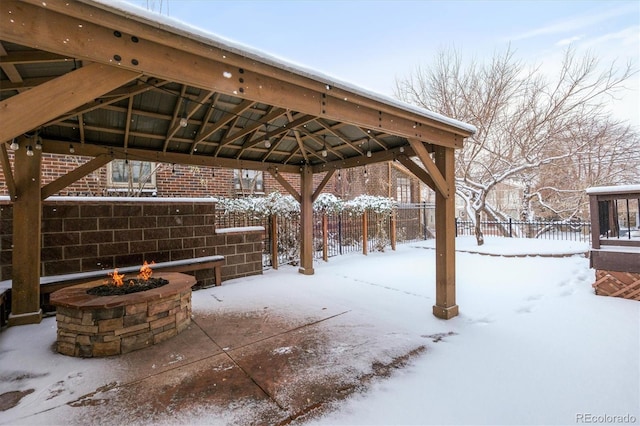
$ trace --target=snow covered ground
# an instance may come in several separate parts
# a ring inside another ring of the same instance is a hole
[[[365,318],[373,329],[391,330],[411,341],[423,340],[427,348],[404,369],[395,370],[390,378],[376,379],[366,391],[334,404],[323,416],[306,422],[313,425],[466,424],[568,424],[601,423],[605,420],[630,423],[640,423],[640,302],[595,296],[592,289],[594,275],[585,256],[547,257],[530,255],[583,253],[589,249],[585,243],[492,238],[488,237],[482,251],[493,256],[462,251],[457,254],[457,300],[461,315],[449,321],[439,320],[430,313],[434,302],[435,254],[432,241],[402,245],[394,252],[346,255],[315,264],[316,274],[304,277],[291,267],[265,271],[264,275],[229,281],[222,286],[193,293],[194,316],[206,312],[213,297],[230,303],[237,298],[249,307],[277,300],[295,315],[304,315],[306,307],[318,300],[330,300],[333,305],[348,307],[357,319]],[[32,413],[47,409],[52,394],[66,392],[78,396],[91,391],[100,380],[108,380],[109,372],[119,369],[116,358],[79,360],[54,354],[50,349],[55,339],[55,319],[47,318],[41,324],[11,328],[0,334],[0,394],[16,388],[16,378],[22,375],[20,389],[36,389],[15,407],[0,413],[0,424],[66,422],[52,410],[49,417],[29,417]],[[200,412],[187,419],[188,423],[220,424],[221,419]],[[456,239],[459,250],[478,250],[469,236]]]

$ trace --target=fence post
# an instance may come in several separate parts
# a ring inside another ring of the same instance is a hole
[[[396,249],[396,242],[397,238],[396,229],[396,213],[395,211],[391,213],[390,222],[390,237],[391,247],[394,252]]]
[[[363,246],[362,250],[364,255],[368,255],[368,222],[367,213],[366,209],[363,213],[362,218],[362,234]]]
[[[456,216],[455,221],[455,235],[457,238],[458,234],[458,219]]]
[[[277,215],[271,215],[271,237],[270,235],[271,241],[271,261],[273,269],[278,269],[278,220]]]
[[[509,237],[511,238],[513,237],[512,232],[512,219],[510,216],[509,221]]]
[[[323,212],[322,217],[322,222],[323,244],[323,259],[326,263],[328,260],[328,221],[327,214]]]
[[[421,204],[422,208],[423,229],[423,240],[427,240],[427,230],[428,232],[427,223],[427,215],[426,202]]]
[[[343,244],[342,237],[342,211],[336,214],[338,214],[338,236],[339,254],[341,255],[343,254],[343,250],[342,248]]]

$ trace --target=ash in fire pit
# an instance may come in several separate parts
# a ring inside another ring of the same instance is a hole
[[[106,296],[121,295],[139,292],[161,287],[169,283],[168,280],[161,278],[151,278],[152,270],[148,263],[145,261],[138,274],[137,278],[124,280],[124,274],[118,274],[118,269],[115,269],[113,273],[108,273],[112,280],[109,283],[91,288],[87,290],[87,294],[99,296]]]

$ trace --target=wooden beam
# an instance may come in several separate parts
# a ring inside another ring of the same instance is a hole
[[[313,191],[313,174],[310,167],[305,165],[300,175],[301,176],[300,227],[300,263],[299,272],[305,275],[314,275],[313,260],[313,203],[312,199]]]
[[[223,127],[229,122],[241,114],[255,104],[253,101],[243,100],[237,107],[223,115],[219,120],[212,124],[209,124],[207,118],[205,121],[197,136],[191,149],[191,153],[194,152],[198,144]],[[214,111],[213,107],[207,112],[208,116]]]
[[[39,323],[42,318],[42,311],[40,307],[40,262],[41,242],[41,222],[42,208],[40,195],[41,175],[41,150],[33,150],[33,156],[27,156],[25,148],[14,151],[15,171],[15,176],[17,196],[13,204],[12,294],[12,306],[9,318],[9,325],[18,325]]]
[[[0,141],[7,141],[32,130],[49,121],[101,95],[138,77],[140,74],[116,67],[98,64],[91,64],[24,92],[4,100],[0,104],[2,126],[0,128]]]
[[[168,84],[168,81],[160,81],[154,79],[152,83],[138,82],[138,84],[132,87],[120,88],[103,95],[99,98],[81,106],[57,118],[53,121],[42,125],[45,126],[59,124],[73,117],[99,109],[108,109],[109,105],[116,103],[128,98],[131,99],[137,95]],[[123,108],[117,110],[125,110]]]
[[[440,171],[431,158],[427,149],[420,140],[412,139],[408,139],[409,143],[415,154],[420,160],[433,180],[437,190],[443,197],[448,198],[451,196],[448,185]]]
[[[271,175],[278,181],[289,194],[293,196],[296,201],[301,202],[301,194],[279,173],[277,169],[273,168],[269,168],[268,170]]]
[[[275,165],[256,161],[252,161],[222,158],[200,154],[196,155],[192,155],[180,153],[165,153],[154,150],[133,149],[129,148],[126,151],[122,148],[84,144],[74,144],[75,155],[82,156],[95,157],[105,154],[110,156],[114,159],[124,159],[165,163],[170,163],[192,165],[196,166],[217,167],[233,169],[242,169],[266,171]],[[46,139],[43,142],[43,152],[65,155],[69,155],[69,145],[68,141],[58,141]],[[300,174],[300,167],[295,165],[284,165],[278,164],[279,172]]]
[[[436,302],[433,308],[433,313],[437,318],[449,319],[458,315],[459,308],[456,302],[455,269],[455,196],[455,171],[454,152],[453,148],[435,147],[435,158],[438,169],[445,178],[451,196],[445,198],[439,190],[435,192],[436,210],[435,215],[436,237]]]
[[[368,165],[383,162],[395,160],[398,155],[403,154],[411,156],[414,155],[412,150],[407,147],[400,147],[374,153],[373,152],[371,157],[367,157],[364,155],[356,157],[352,157],[347,159],[330,162],[313,166],[313,173],[321,173],[333,169],[343,169]]]
[[[4,176],[10,199],[15,202],[16,196],[16,190],[14,178],[11,167],[6,146],[6,143],[0,143],[0,165],[2,169]]]
[[[193,39],[146,25],[138,20],[99,10],[86,5],[53,0],[44,7],[40,2],[26,3],[4,0],[0,5],[0,16],[8,16],[10,10],[16,25],[0,25],[0,39],[76,58],[106,64],[114,63],[114,57],[120,57],[119,66],[207,90],[211,90],[316,116],[348,123],[366,128],[386,131],[394,135],[416,138],[451,147],[462,147],[463,138],[472,134],[471,130],[412,111],[335,85],[331,82],[316,80],[261,61],[254,57],[241,60],[247,67],[240,67],[233,64],[232,56],[238,58],[243,56]],[[189,64],[189,72],[184,72],[183,64]],[[33,25],[18,25],[28,21]],[[118,31],[119,36],[114,36],[114,30]]]
[[[70,172],[44,186],[41,191],[41,199],[43,200],[72,184],[92,172],[108,163],[113,159],[110,155],[103,154],[94,158]]]
[[[405,155],[398,155],[397,159],[403,166],[417,178],[424,183],[433,190],[437,191],[434,181],[428,173],[409,158]]]
[[[323,179],[318,186],[313,194],[312,199],[313,203],[316,200],[323,190],[335,172],[335,169],[330,169],[325,175]]]

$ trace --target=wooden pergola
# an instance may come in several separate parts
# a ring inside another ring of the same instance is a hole
[[[301,246],[300,273],[313,275],[312,240],[312,204],[336,170],[397,160],[436,192],[436,301],[432,312],[438,317],[448,319],[458,314],[455,298],[454,153],[475,130],[473,126],[358,89],[199,32],[161,16],[124,5],[114,6],[92,1],[41,0],[0,1],[0,161],[13,207],[13,242],[12,311],[9,322],[14,325],[40,322],[39,298],[40,254],[42,200],[115,159],[124,159],[265,171],[274,176],[301,204]],[[63,177],[42,185],[41,153],[87,156],[92,159]],[[281,173],[300,175],[299,192]],[[13,169],[8,155],[12,143],[21,147],[14,151]],[[314,188],[313,175],[324,174],[321,183]]]

